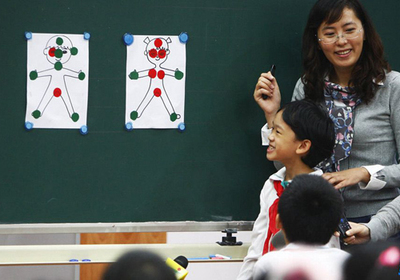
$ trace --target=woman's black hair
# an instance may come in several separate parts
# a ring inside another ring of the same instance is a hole
[[[384,57],[384,48],[380,37],[376,31],[371,20],[362,4],[357,0],[318,0],[311,10],[303,35],[303,42],[302,49],[304,74],[303,72],[302,81],[304,85],[305,96],[315,101],[324,101],[324,79],[326,75],[334,75],[334,71],[333,67],[320,48],[317,36],[318,29],[323,22],[330,24],[336,22],[340,19],[345,8],[351,9],[360,21],[361,21],[365,39],[362,52],[353,70],[349,86],[353,86],[357,95],[363,102],[368,103],[374,96],[376,89],[376,83],[385,80],[385,71],[390,73],[391,69],[389,64]]]

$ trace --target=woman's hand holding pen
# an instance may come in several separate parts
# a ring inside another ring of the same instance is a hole
[[[276,113],[279,110],[281,101],[281,96],[278,84],[275,78],[270,72],[262,73],[257,82],[254,93],[254,98],[257,103],[264,112],[269,127],[272,127],[272,123]]]

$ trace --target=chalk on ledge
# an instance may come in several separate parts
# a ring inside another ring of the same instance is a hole
[[[220,254],[214,254],[216,255],[211,255],[210,256],[209,255],[210,259],[217,260],[230,260],[231,258],[232,257],[222,255]]]

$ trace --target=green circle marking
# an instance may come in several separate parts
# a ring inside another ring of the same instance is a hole
[[[78,76],[79,80],[84,80],[85,78],[85,73],[84,72],[80,72]]]
[[[172,113],[170,116],[170,119],[173,123],[177,118],[177,114],[176,113]]]
[[[63,39],[60,37],[59,36],[56,40],[57,45],[62,45],[63,43]]]
[[[129,78],[132,80],[134,80],[138,79],[138,75],[139,76],[137,71],[135,71],[137,70],[133,71],[129,74]]]
[[[63,55],[63,51],[60,49],[56,49],[58,50],[55,50],[54,54],[56,58],[61,58]]]
[[[71,119],[75,122],[77,122],[79,119],[79,114],[77,113],[73,113],[71,117]]]
[[[175,72],[175,77],[177,80],[181,80],[183,77],[183,73],[181,71],[177,70]]]
[[[54,68],[58,71],[60,71],[63,67],[62,63],[61,62],[57,62],[54,64]]]
[[[41,112],[39,110],[35,110],[32,114],[32,116],[36,119],[37,119],[41,116]]]
[[[37,71],[31,71],[29,76],[31,80],[35,80],[38,76],[38,75]]]
[[[138,117],[138,112],[136,111],[132,111],[130,115],[130,116],[132,120],[136,120]]]
[[[79,50],[75,47],[74,47],[70,49],[71,55],[75,55],[73,56],[77,55],[78,51]]]

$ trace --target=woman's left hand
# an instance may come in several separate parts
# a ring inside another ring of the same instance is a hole
[[[321,176],[332,184],[336,189],[340,189],[349,186],[357,184],[360,182],[368,183],[370,179],[370,175],[366,168],[360,167],[332,173],[325,173]]]

